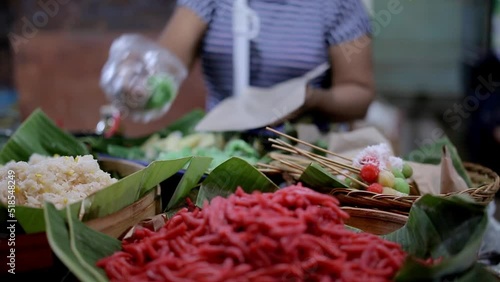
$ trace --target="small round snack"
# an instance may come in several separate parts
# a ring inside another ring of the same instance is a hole
[[[413,169],[406,161],[403,165],[403,167],[402,172],[405,177],[406,178],[410,178],[413,174]]]
[[[404,179],[405,177],[402,171],[396,168],[393,168],[392,170],[392,174],[393,174],[395,178],[400,178]],[[391,187],[393,186],[388,186]]]
[[[387,187],[393,187],[394,185],[395,176],[391,172],[387,171],[380,171],[377,182],[381,185]]]
[[[395,182],[393,188],[398,191],[402,193],[408,194],[410,193],[410,189],[409,185],[406,181],[405,179],[397,178],[396,177]]]
[[[373,183],[377,182],[379,173],[380,171],[378,167],[374,165],[370,164],[366,164],[368,165],[364,165],[361,169],[360,175],[363,180],[364,181],[370,184]]]
[[[370,185],[367,189],[367,191],[373,192],[375,193],[382,194],[383,192],[383,186],[378,183],[374,183]]]

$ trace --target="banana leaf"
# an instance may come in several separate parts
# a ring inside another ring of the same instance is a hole
[[[235,157],[233,157],[216,167],[201,184],[200,190],[197,199],[196,204],[198,207],[202,207],[205,201],[209,201],[216,196],[226,197],[235,192],[238,187],[241,187],[247,193],[257,190],[264,192],[273,192],[280,188],[263,174],[245,160]]]
[[[209,167],[213,159],[206,157],[193,157],[190,163],[181,180],[178,184],[166,208],[168,210],[173,208],[183,201],[190,193],[193,188],[197,185],[202,177]]]
[[[311,163],[302,174],[298,180],[306,186],[315,189],[319,189],[327,187],[342,188],[346,188],[349,186],[342,181],[338,179],[322,167],[316,163]]]
[[[77,136],[77,139],[88,147],[92,153],[97,154],[106,154],[113,155],[109,153],[109,147],[112,146],[125,147],[123,148],[135,147],[139,146],[145,142],[149,138],[148,136],[133,138],[127,138],[123,136],[118,135],[107,138],[103,136],[97,135],[85,135],[83,136]]]
[[[104,234],[92,232],[88,232],[94,230],[83,227],[87,226],[84,224],[71,214],[70,210],[66,209],[66,215],[70,236],[70,243],[71,249],[82,266],[94,275],[97,281],[105,282],[107,280],[102,276],[106,273],[101,269],[96,269],[95,266],[96,261],[101,257],[113,254],[117,248],[120,248],[121,242]],[[103,244],[96,244],[96,242],[100,242]]]
[[[161,182],[169,178],[179,171],[185,165],[192,159],[190,158],[185,158],[181,159],[164,161],[157,161],[153,162],[143,169],[121,179],[117,182],[97,192],[83,200],[85,208],[85,213],[83,217],[84,221],[93,219],[103,217],[118,211],[130,205],[139,199]]]
[[[152,163],[147,167],[132,174],[120,179],[115,183],[99,191],[80,201],[71,204],[71,210],[75,215],[78,214],[82,205],[84,206],[84,212],[82,220],[86,221],[97,218],[103,217],[118,211],[130,205],[139,199],[156,186],[176,173],[186,164],[192,159],[190,157],[181,159],[165,161],[156,161]],[[43,209],[21,206],[17,205],[15,211],[15,217],[26,233],[34,233],[46,231],[46,223],[43,216]],[[2,205],[0,207],[5,210],[8,208]]]
[[[476,204],[469,198],[458,196],[450,198],[443,198],[425,195],[414,204],[410,212],[408,221],[404,227],[383,237],[398,244],[402,245],[403,249],[413,255],[407,261],[396,277],[396,281],[443,281],[452,277],[457,279],[464,275],[471,275],[467,272],[472,270],[481,275],[486,275],[475,267],[478,253],[488,221],[484,206]],[[437,259],[442,258],[441,262],[433,266],[425,266],[418,262],[418,258],[423,259],[432,258]]]
[[[422,163],[439,165],[441,163],[443,148],[445,145],[448,149],[453,165],[457,172],[464,180],[468,186],[468,187],[472,187],[472,182],[465,168],[464,168],[462,160],[456,148],[453,144],[448,137],[444,137],[430,144],[425,144],[408,154],[404,159],[410,161]]]
[[[54,205],[46,202],[44,206],[44,217],[47,224],[47,237],[50,247],[56,255],[72,272],[80,281],[108,281],[108,280],[103,270],[95,266],[98,259],[108,256],[121,248],[121,242],[116,239],[95,231],[79,221],[76,218],[67,207],[63,212],[56,209]]]
[[[133,146],[135,147],[125,147],[123,146],[110,144],[107,148],[107,152],[110,156],[129,160],[143,160],[145,159],[145,155],[143,151],[139,147]]]
[[[82,219],[89,220],[105,216],[118,211],[136,201],[160,183],[175,174],[191,161],[191,157],[165,161],[156,161],[143,169],[121,179],[117,182],[97,192],[85,199],[72,204],[70,210],[77,215],[82,205],[85,212]],[[48,156],[56,154],[63,156],[74,156],[90,154],[85,145],[70,134],[58,128],[52,120],[41,110],[36,110],[21,125],[9,140],[0,153],[0,160],[4,163],[11,161],[28,161],[31,155],[35,153]],[[45,232],[45,223],[42,208],[33,208],[17,205],[14,213],[7,216],[15,217],[26,233]],[[7,208],[4,204],[0,204],[3,214]],[[190,121],[199,116],[195,112]],[[182,124],[189,124],[186,118]]]
[[[73,156],[90,154],[85,146],[74,137],[60,129],[43,111],[37,109],[25,120],[9,139],[0,152],[0,164],[5,164],[10,161],[28,161],[31,155],[35,153],[42,155],[50,156],[57,154],[64,156]]]
[[[44,212],[42,208],[37,208],[22,206],[17,205],[15,209],[15,217],[16,219],[23,229],[25,233],[29,234],[33,233],[44,232],[46,229],[44,218]],[[80,208],[81,202],[77,202],[70,205],[69,206],[70,211],[74,214],[78,214]]]
[[[196,201],[199,191],[199,186],[192,188],[188,195],[188,196],[182,199],[183,201],[177,205],[172,208],[166,208],[164,214],[166,215],[167,219],[171,219],[176,213],[182,209],[187,207],[186,202],[187,199],[190,198],[189,199],[192,203],[196,203]]]
[[[55,154],[71,156],[84,155],[89,154],[87,148],[75,138],[62,130],[41,110],[37,109],[25,120],[9,139],[0,152],[0,164],[5,164],[10,161],[28,161],[32,154],[37,153],[41,155],[50,156]],[[10,218],[15,217],[26,233],[33,233],[45,231],[42,209],[33,208],[21,206],[16,206],[15,210],[15,214],[9,214]],[[79,203],[71,204],[71,210],[76,213],[79,208]],[[0,207],[5,213],[7,206],[0,203]]]

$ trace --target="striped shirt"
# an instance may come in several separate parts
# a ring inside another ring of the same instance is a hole
[[[256,12],[260,19],[261,27],[257,37],[250,42],[250,85],[260,87],[268,87],[293,78],[301,76],[315,67],[329,60],[328,47],[337,44],[355,39],[370,32],[370,20],[367,12],[361,0],[248,0],[248,5]],[[202,64],[206,86],[208,91],[207,110],[209,110],[225,98],[232,95],[233,81],[232,51],[233,45],[232,22],[232,8],[233,0],[179,0],[177,5],[186,7],[195,12],[209,26],[202,41],[201,52]],[[313,85],[325,88],[330,86],[329,71],[313,81]]]

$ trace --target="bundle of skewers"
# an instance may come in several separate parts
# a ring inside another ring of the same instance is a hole
[[[409,163],[394,155],[387,144],[380,144],[366,147],[353,158],[349,158],[272,129],[266,128],[279,137],[268,139],[277,151],[269,154],[272,162],[257,164],[260,171],[267,174],[281,174],[288,184],[295,182],[307,182],[304,180],[335,179],[325,186],[310,187],[335,196],[343,206],[351,206],[388,211],[407,215],[415,201],[420,198],[421,194],[413,178],[413,170]],[[446,197],[464,194],[470,196],[478,203],[485,205],[490,204],[500,187],[500,176],[490,169],[471,163],[464,163],[465,168],[472,182],[472,186],[466,190],[439,195]],[[328,176],[311,173],[311,171],[327,174]]]
[[[273,160],[267,164],[261,163],[257,164],[260,170],[267,173],[282,173],[298,181],[309,166],[315,164],[320,166],[333,177],[337,179],[340,187],[330,187],[339,188],[351,189],[378,194],[405,197],[410,195],[412,190],[411,184],[412,169],[410,165],[397,157],[393,156],[388,146],[384,144],[370,146],[359,152],[355,158],[351,159],[280,132],[270,128],[266,128],[283,139],[269,138],[273,148],[277,149],[283,152],[273,152],[268,155]],[[289,142],[296,142],[297,145],[293,145]]]

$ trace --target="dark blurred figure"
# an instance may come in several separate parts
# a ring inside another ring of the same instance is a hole
[[[470,114],[467,140],[469,153],[471,161],[482,165],[494,170],[500,174],[500,61],[496,54],[491,52],[471,68],[467,88],[466,98],[463,104],[468,104],[466,109],[471,109],[467,114]]]
[[[9,88],[13,87],[13,79],[12,72],[13,74],[12,59],[12,52],[9,40],[8,35],[11,30],[13,23],[13,9],[11,6],[11,1],[0,1],[0,88]]]

